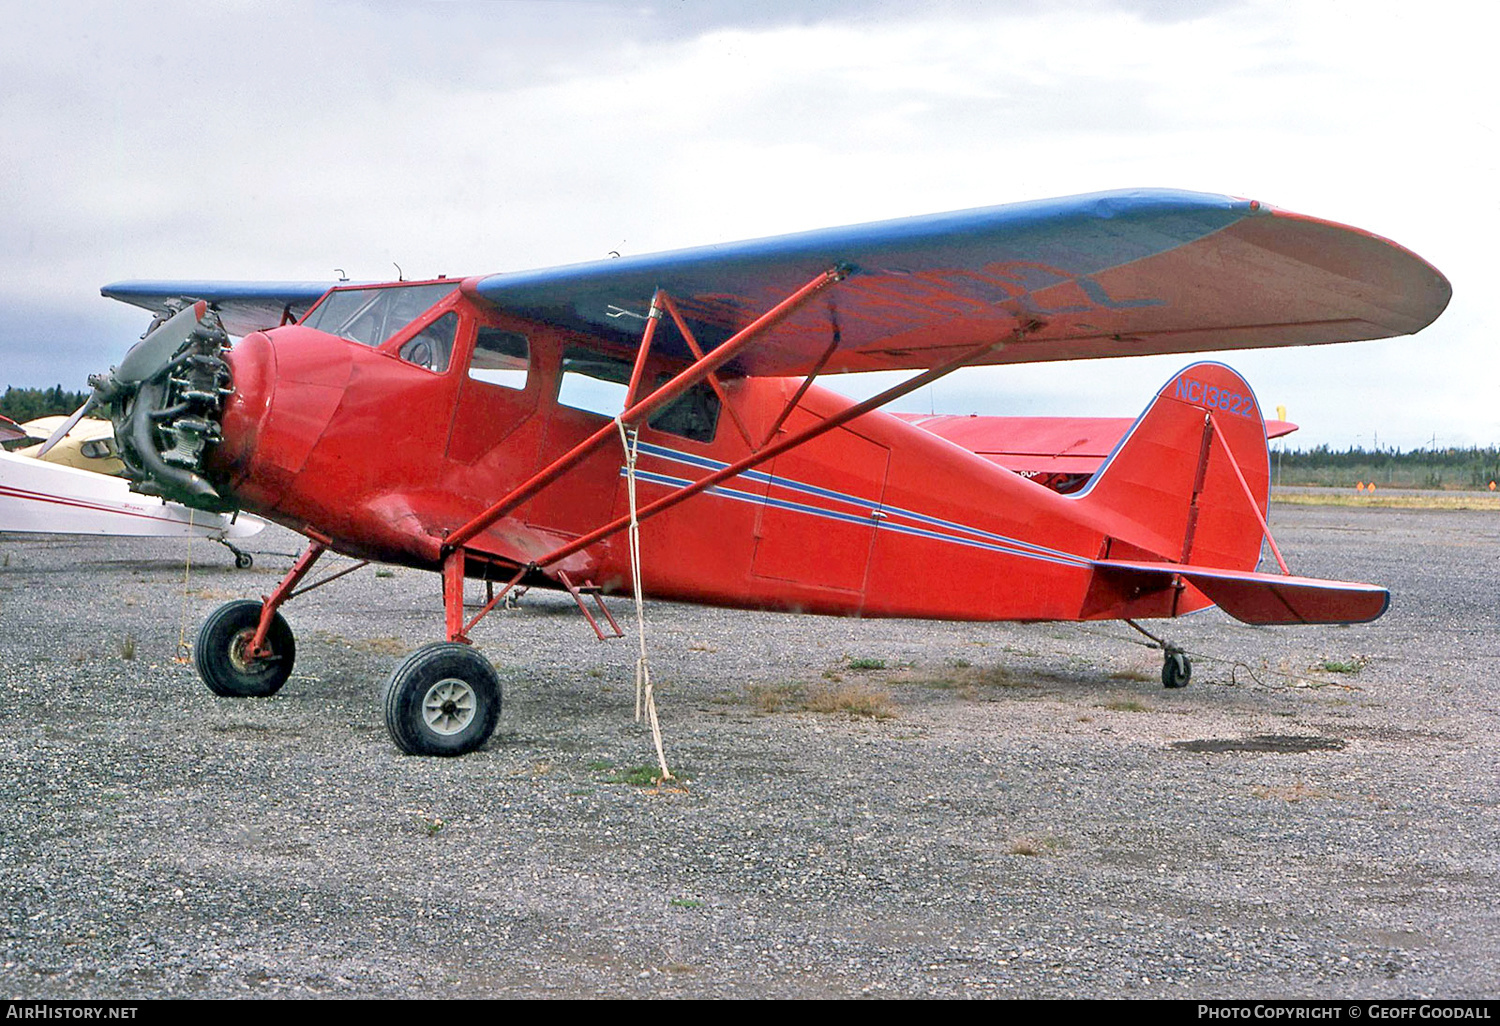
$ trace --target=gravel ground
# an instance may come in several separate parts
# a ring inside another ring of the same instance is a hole
[[[298,641],[297,672],[274,699],[215,699],[173,654],[222,600],[268,592],[296,550],[296,537],[274,529],[253,540],[257,568],[239,572],[219,547],[196,543],[185,591],[182,543],[0,537],[0,995],[13,998],[308,996],[581,996],[1476,997],[1500,994],[1500,782],[1497,768],[1500,517],[1493,513],[1274,507],[1274,527],[1294,570],[1389,584],[1394,608],[1377,624],[1348,628],[1249,629],[1212,611],[1163,626],[1196,657],[1192,687],[1167,693],[1156,683],[1161,659],[1124,625],[975,625],[757,615],[652,603],[647,614],[669,757],[690,779],[676,787],[611,782],[651,758],[649,734],[632,721],[633,640],[598,643],[565,598],[536,593],[481,625],[475,639],[500,669],[507,703],[493,741],[456,761],[403,757],[385,736],[379,689],[404,652],[439,635],[436,576],[366,568],[287,607]],[[804,709],[838,693],[890,703],[890,719]]]

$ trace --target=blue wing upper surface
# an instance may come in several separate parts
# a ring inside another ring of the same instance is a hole
[[[1008,341],[981,362],[1005,363],[1304,344],[1384,337],[1418,331],[1443,311],[1452,290],[1439,272],[1404,248],[1366,232],[1224,196],[1166,190],[1131,190],[1005,205],[470,279],[464,285],[476,298],[514,313],[630,345],[639,339],[653,292],[662,287],[672,296],[700,343],[711,349],[813,277],[838,265],[851,274],[779,325],[737,360],[734,368],[753,375],[806,373],[838,338],[839,345],[825,367],[828,372],[931,367],[985,341]],[[319,283],[166,282],[113,284],[104,294],[146,307],[168,295],[211,299],[230,328],[265,327],[306,309],[329,285]],[[659,344],[685,350],[667,331]]]

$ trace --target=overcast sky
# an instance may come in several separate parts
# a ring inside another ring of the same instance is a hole
[[[0,384],[84,387],[86,374],[113,364],[144,327],[145,314],[99,297],[100,285],[125,278],[328,279],[338,267],[357,279],[469,274],[520,269],[908,215],[1122,187],[1164,186],[1234,194],[1373,230],[1417,251],[1450,277],[1455,299],[1437,323],[1416,338],[1231,355],[1268,410],[1284,403],[1304,445],[1500,445],[1500,321],[1493,298],[1499,216],[1492,49],[1484,6],[1465,2],[913,2],[589,2],[49,4],[0,1]],[[1184,357],[970,370],[907,399],[905,408],[945,412],[1134,415]]]

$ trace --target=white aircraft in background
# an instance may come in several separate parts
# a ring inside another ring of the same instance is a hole
[[[247,514],[230,515],[209,513],[131,492],[127,481],[109,474],[110,465],[120,466],[112,451],[113,432],[103,435],[88,421],[81,422],[41,460],[32,455],[40,445],[16,452],[0,452],[0,532],[192,538],[206,538],[220,543],[234,553],[237,568],[251,567],[254,557],[236,547],[230,540],[250,537],[262,530],[265,522]],[[21,425],[0,416],[0,442],[46,437],[64,418],[44,418]],[[77,468],[81,466],[98,466],[99,472]]]

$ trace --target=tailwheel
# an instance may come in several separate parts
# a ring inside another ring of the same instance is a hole
[[[228,549],[235,557],[235,567],[238,569],[248,569],[252,568],[254,560],[252,554],[242,550],[225,540],[220,538],[219,543]]]
[[[1180,649],[1168,647],[1165,652],[1161,678],[1164,687],[1170,689],[1185,688],[1189,684],[1192,674],[1192,664],[1187,654]]]
[[[448,642],[428,644],[414,652],[396,669],[386,687],[384,704],[387,728],[395,744],[404,752],[415,755],[455,756],[471,752],[484,744],[493,731],[501,709],[501,685],[489,660],[466,644]]]
[[[210,690],[223,697],[267,697],[278,691],[290,676],[295,656],[295,645],[292,631],[279,612],[274,614],[265,640],[271,654],[252,659],[248,652],[261,616],[262,603],[254,600],[237,600],[221,606],[210,615],[201,628],[194,649],[194,661],[200,676]]]

